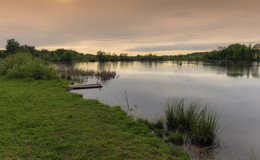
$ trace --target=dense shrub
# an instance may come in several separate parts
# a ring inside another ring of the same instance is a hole
[[[50,79],[56,76],[56,69],[50,66],[49,63],[39,58],[35,57],[28,53],[17,53],[17,54],[9,56],[5,59],[3,61],[0,65],[0,73],[1,75],[5,75],[9,78],[14,79],[28,78],[41,79]]]

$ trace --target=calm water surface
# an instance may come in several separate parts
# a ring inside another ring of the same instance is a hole
[[[83,69],[104,70],[114,71],[121,76],[103,84],[102,90],[96,89],[76,90],[71,92],[83,94],[84,98],[89,99],[97,99],[105,103],[113,106],[118,105],[126,107],[125,92],[126,89],[128,96],[129,104],[136,108],[132,113],[136,116],[149,119],[153,119],[157,116],[163,115],[164,111],[164,106],[168,98],[185,98],[193,100],[200,100],[203,104],[208,104],[216,110],[222,116],[223,122],[222,126],[223,130],[219,135],[221,142],[219,149],[213,150],[214,159],[249,159],[252,154],[252,148],[257,155],[260,156],[260,90],[259,67],[259,63],[213,63],[191,62],[131,62],[85,63],[80,63],[66,64],[65,67],[71,67]],[[96,83],[97,79],[89,79],[84,83]],[[193,159],[198,159],[198,157],[193,157]]]

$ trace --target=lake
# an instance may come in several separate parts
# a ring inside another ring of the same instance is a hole
[[[209,104],[222,118],[223,123],[222,126],[223,130],[220,132],[219,137],[221,141],[219,148],[211,152],[215,159],[242,159],[240,160],[250,159],[252,154],[252,150],[260,156],[260,90],[259,67],[259,63],[233,62],[217,62],[213,63],[193,62],[108,62],[104,63],[92,62],[77,62],[68,64],[59,64],[59,66],[83,69],[91,69],[99,71],[105,70],[108,71],[115,71],[119,77],[115,79],[105,82],[101,82],[103,86],[102,90],[96,89],[75,90],[71,92],[83,94],[83,97],[87,99],[97,99],[106,104],[113,106],[122,106],[123,109],[126,109],[126,99],[125,92],[126,90],[129,104],[133,109],[132,114],[137,117],[147,118],[151,120],[164,114],[165,105],[168,99],[175,98],[184,98],[190,100],[198,100],[203,104]],[[98,79],[90,78],[83,83],[97,83]],[[198,156],[191,154],[192,159],[198,159]]]

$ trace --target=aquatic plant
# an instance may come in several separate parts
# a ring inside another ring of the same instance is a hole
[[[71,80],[70,79],[82,80],[85,79],[89,77],[94,77],[101,80],[103,82],[104,82],[108,81],[117,77],[117,76],[116,72],[106,71],[100,71],[88,70],[84,70],[76,68],[59,68],[58,72],[58,76],[61,78],[67,79]]]
[[[211,111],[207,108],[209,107],[204,107],[200,112],[199,116],[195,119],[191,126],[191,138],[193,142],[193,143],[205,145],[212,145],[214,142],[216,138],[218,132],[219,126],[219,119],[216,113],[217,112]]]
[[[185,103],[184,99],[176,100],[178,99],[174,99],[170,101],[168,100],[165,111],[166,123],[168,129],[171,130],[175,131],[177,130],[182,132],[183,133],[187,133],[190,137],[193,143],[199,144],[200,145],[204,145],[208,146],[213,144],[215,142],[219,128],[220,122],[220,120],[216,112],[212,110],[209,110],[207,105],[201,107],[201,105],[198,101],[194,101],[189,103]]]
[[[112,79],[114,79],[116,76],[116,72],[106,71],[98,71],[100,72],[96,72],[95,75],[95,76],[100,78],[102,82],[103,81],[106,81]]]
[[[169,129],[173,129],[175,130],[177,129],[181,131],[189,131],[191,130],[191,126],[195,118],[198,117],[198,113],[200,108],[199,103],[195,101],[186,106],[184,100],[185,99],[178,100],[174,99],[171,101],[168,100],[166,107],[165,113],[166,119],[166,124]]]

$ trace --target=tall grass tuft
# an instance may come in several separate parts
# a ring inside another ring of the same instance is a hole
[[[216,138],[218,132],[219,126],[219,119],[215,111],[210,111],[207,106],[200,111],[200,112],[199,116],[194,121],[194,123],[192,123],[191,130],[191,138],[194,143],[198,144],[207,145],[205,146],[211,145],[213,144]]]
[[[198,113],[200,108],[199,103],[194,101],[187,106],[186,105],[184,101],[184,99],[178,100],[174,99],[171,101],[168,100],[166,109],[165,113],[166,117],[166,123],[168,128],[171,129],[175,130],[177,129],[181,131],[190,131],[191,129],[192,122],[198,117]]]
[[[190,136],[192,141],[197,144],[204,145],[208,146],[213,144],[216,138],[218,132],[220,119],[218,117],[217,113],[214,111],[208,109],[208,106],[203,106],[202,108],[200,102],[194,101],[186,104],[184,99],[179,100],[173,99],[172,101],[168,100],[165,111],[166,120],[166,124],[169,130],[177,130],[186,133]]]

